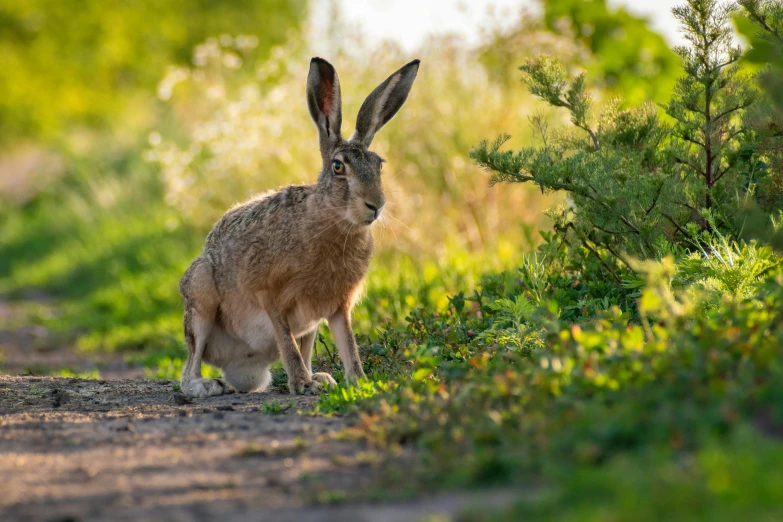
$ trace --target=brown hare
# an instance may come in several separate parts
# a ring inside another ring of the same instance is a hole
[[[370,226],[380,217],[385,201],[381,180],[382,158],[368,149],[376,132],[394,116],[406,100],[418,72],[419,59],[404,66],[379,85],[364,102],[358,114],[356,131],[347,142],[341,135],[341,89],[334,67],[321,58],[312,58],[307,81],[307,100],[310,114],[318,129],[323,166],[316,184],[289,187],[257,197],[228,211],[216,224],[207,238],[203,252],[186,271],[179,287],[185,303],[184,331],[189,353],[180,384],[186,396],[201,398],[225,393],[229,387],[222,381],[202,378],[201,360],[222,369],[227,384],[238,391],[247,392],[264,389],[270,381],[269,365],[281,357],[286,372],[290,393],[313,393],[334,380],[328,373],[312,373],[311,356],[319,323],[325,318],[335,339],[348,381],[353,382],[364,376],[357,345],[351,327],[351,312],[369,265],[373,248]]]

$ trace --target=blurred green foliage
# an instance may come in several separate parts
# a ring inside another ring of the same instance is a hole
[[[244,0],[228,2],[216,0],[127,0],[123,2],[42,0],[4,0],[0,6],[0,112],[0,140],[7,142],[20,138],[53,141],[65,139],[64,131],[78,127],[103,127],[140,121],[149,125],[152,121],[153,88],[170,65],[189,63],[193,46],[207,37],[228,32],[253,34],[261,48],[266,50],[288,38],[287,32],[300,26],[306,17],[306,0]]]
[[[766,154],[764,166],[768,174],[762,181],[759,191],[760,208],[768,212],[783,208],[783,4],[773,0],[741,0],[742,11],[734,16],[735,25],[739,33],[751,47],[742,59],[745,64],[758,69],[758,80],[762,94],[756,106],[752,107],[744,122],[756,132],[756,146]]]
[[[516,522],[522,520],[569,522],[691,522],[695,521],[728,522],[743,520],[758,522],[773,522],[783,518],[783,507],[778,494],[783,486],[783,447],[743,425],[729,442],[711,441],[693,454],[684,454],[669,450],[655,450],[636,455],[623,455],[613,459],[604,466],[578,469],[554,475],[549,484],[542,488],[531,487],[531,492],[513,508],[501,511],[480,512],[468,511],[458,518],[458,522]]]
[[[631,14],[625,7],[609,7],[606,0],[547,0],[542,2],[545,25],[551,29],[567,29],[573,32],[577,40],[585,44],[595,58],[588,66],[589,73],[600,79],[601,86],[611,93],[620,94],[631,106],[649,100],[662,101],[666,99],[675,79],[679,73],[679,61],[663,37],[650,28],[648,20]]]

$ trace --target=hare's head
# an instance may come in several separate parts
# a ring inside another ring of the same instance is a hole
[[[307,83],[307,97],[310,114],[318,129],[323,166],[318,183],[318,190],[328,195],[332,208],[345,211],[344,218],[356,225],[363,226],[372,224],[380,215],[385,202],[381,178],[382,158],[368,149],[376,132],[395,115],[407,98],[418,70],[419,60],[414,60],[394,73],[374,90],[363,103],[357,117],[356,130],[349,140],[344,140],[341,135],[341,94],[338,76],[332,65],[320,58],[312,58]]]

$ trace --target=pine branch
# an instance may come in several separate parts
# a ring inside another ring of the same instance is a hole
[[[741,57],[742,56],[737,56],[731,58],[723,63],[717,64],[713,67],[712,71],[717,71],[722,69],[728,66],[738,62]]]
[[[586,237],[579,231],[576,228],[572,223],[568,223],[565,228],[571,228],[580,239],[582,244],[586,248],[598,259],[602,266],[604,266],[619,284],[622,284],[622,280],[612,269],[604,260],[597,251],[590,246],[588,238]]]
[[[679,137],[685,141],[695,144],[706,150],[707,149],[707,145],[697,140],[697,139],[686,136],[680,135]]]
[[[664,183],[661,183],[655,197],[654,198],[649,208],[646,210],[645,215],[648,216],[653,209],[657,203],[663,191],[663,189]]]
[[[597,197],[591,198],[592,199],[600,204],[605,208],[616,215],[627,227],[637,234],[641,236],[641,233],[636,226],[635,226],[624,216],[618,212],[610,205],[602,199],[600,198],[600,194],[596,188],[591,184],[587,183],[588,187],[593,190]]]
[[[723,111],[713,118],[712,122],[717,122],[726,116],[730,114],[739,110],[745,109],[753,104],[753,100],[747,100],[744,102],[736,105]]]
[[[701,249],[697,242],[694,242],[689,233],[685,230],[670,216],[662,212],[661,215],[674,225],[677,230],[684,236],[687,241],[701,250]]]
[[[589,135],[593,143],[595,151],[601,150],[600,149],[600,145],[597,137],[595,132],[593,130],[586,126],[581,126]]]
[[[736,164],[739,159],[739,155],[735,155],[728,163],[728,165],[721,171],[716,176],[714,180],[714,183],[716,183]]]
[[[623,262],[630,271],[635,274],[636,272],[629,262],[621,255],[613,249],[610,245],[606,244],[603,245],[614,255],[615,259],[616,258]]]
[[[748,131],[747,130],[747,129],[740,127],[738,130],[732,133],[727,137],[725,141],[729,142],[735,138],[736,137]]]
[[[600,150],[600,145],[596,133],[582,120],[572,115],[572,123],[577,127],[587,132],[593,143],[594,149],[596,151]],[[573,105],[561,99],[557,99],[555,104],[550,102],[552,105],[568,109],[574,115],[578,109]]]
[[[591,223],[592,226],[601,231],[614,236],[621,236],[626,233],[622,231],[614,231],[606,229],[595,223]]]
[[[686,160],[684,160],[678,157],[675,157],[675,162],[689,167],[694,171],[704,177],[706,177],[706,173],[698,167]]]
[[[500,135],[492,144],[488,151],[488,141],[482,141],[477,148],[471,151],[470,155],[477,163],[493,173],[492,184],[501,181],[532,182],[544,188],[552,190],[563,190],[577,194],[593,200],[597,201],[587,190],[574,184],[541,179],[531,175],[526,175],[521,172],[524,162],[524,156],[530,151],[522,151],[515,156],[509,152],[499,152],[500,147],[511,137],[507,135]]]
[[[738,3],[743,8],[750,19],[763,29],[780,39],[781,37],[778,31],[769,26],[766,20],[766,16],[760,12],[760,6],[758,2],[753,0],[739,0]]]

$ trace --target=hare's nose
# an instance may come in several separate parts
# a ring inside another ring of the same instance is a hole
[[[366,201],[365,202],[365,206],[374,213],[374,217],[376,217],[377,219],[378,213],[378,208],[377,206]]]

